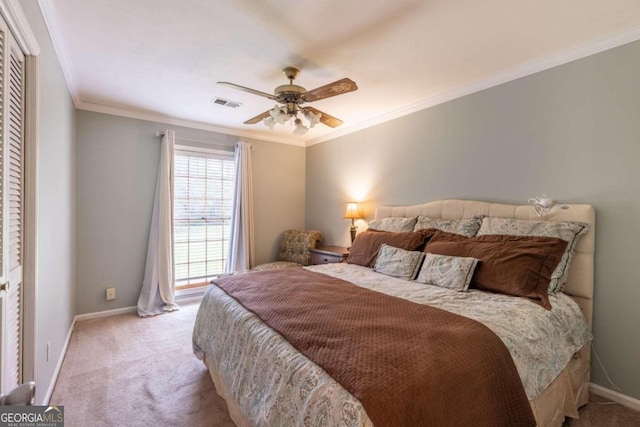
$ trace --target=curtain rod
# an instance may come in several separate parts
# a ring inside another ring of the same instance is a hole
[[[176,135],[174,139],[189,142],[196,142],[205,144],[209,145],[233,150],[235,144],[231,145],[214,142],[210,140],[201,139],[189,137],[181,137]],[[163,131],[156,131],[155,136],[158,137],[163,137],[166,133]]]

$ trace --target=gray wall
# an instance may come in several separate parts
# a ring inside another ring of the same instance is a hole
[[[361,131],[307,148],[306,225],[324,231],[327,244],[348,244],[348,221],[342,219],[346,202],[352,199],[365,201],[370,216],[379,204],[414,204],[445,198],[459,198],[523,204],[532,196],[546,193],[562,202],[594,204],[597,217],[596,248],[596,275],[593,328],[595,348],[614,382],[629,396],[640,399],[640,332],[640,271],[637,267],[640,248],[640,175],[640,41],[511,82]],[[611,388],[601,368],[594,360],[592,382]]]
[[[144,274],[150,222],[160,151],[160,138],[154,135],[158,130],[173,129],[178,137],[209,141],[233,147],[239,137],[86,111],[77,111],[77,313],[81,314],[136,305]],[[304,209],[305,149],[300,147],[246,139],[252,146],[256,258],[257,264],[275,259],[278,239],[284,229],[304,226]],[[105,301],[105,288],[116,287],[116,301]]]
[[[37,250],[36,359],[37,402],[41,403],[53,379],[54,371],[75,313],[75,110],[58,61],[36,1],[29,0],[19,2],[42,50],[39,59],[39,94],[38,127],[39,143],[37,179],[38,191],[38,246]],[[50,357],[47,362],[47,342],[51,342]]]

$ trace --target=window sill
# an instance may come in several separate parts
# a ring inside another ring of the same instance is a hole
[[[175,297],[186,298],[192,297],[193,296],[204,295],[205,292],[209,284],[209,281],[200,283],[187,285],[176,285],[175,290]],[[211,280],[221,277],[227,276],[230,274],[220,274],[212,278]]]
[[[201,288],[202,287],[207,287],[209,283],[209,281],[205,281],[205,282],[196,283],[179,285],[178,284],[175,286],[175,290],[178,291]]]
[[[204,295],[205,292],[209,284],[204,285],[199,287],[195,287],[186,289],[176,289],[175,296],[177,299],[194,297]]]

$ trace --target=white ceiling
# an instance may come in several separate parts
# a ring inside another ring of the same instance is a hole
[[[330,0],[38,0],[77,108],[161,121],[244,136],[307,145],[358,130],[463,95],[632,41],[640,39],[640,0],[398,0],[392,1]],[[319,124],[303,137],[292,136],[293,127],[277,125],[272,132],[262,124],[242,125],[244,121],[271,108],[274,101],[217,85],[216,81],[228,81],[266,92],[287,82],[280,70],[290,64],[302,69],[296,83],[311,89],[348,76],[358,84],[359,90],[309,104],[345,121],[335,130]],[[215,96],[243,103],[235,110],[210,103]]]

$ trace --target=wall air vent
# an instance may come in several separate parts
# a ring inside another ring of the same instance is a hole
[[[232,108],[237,108],[242,105],[241,103],[234,101],[227,100],[222,98],[217,97],[211,100],[212,103]]]

